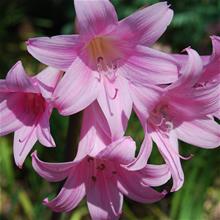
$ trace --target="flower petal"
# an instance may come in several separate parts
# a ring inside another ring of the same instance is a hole
[[[60,70],[66,71],[69,68],[76,57],[78,52],[78,48],[80,48],[81,43],[78,35],[62,35],[58,36],[55,36],[50,38],[48,37],[43,37],[33,38],[29,39],[26,43],[28,52],[35,58],[41,62],[47,65],[51,66]]]
[[[139,152],[138,156],[127,166],[126,167],[127,169],[132,170],[138,170],[143,169],[146,165],[149,157],[152,151],[152,141],[148,133],[146,131],[145,136],[145,137],[140,149]]]
[[[59,111],[63,115],[70,115],[80,111],[87,107],[89,105],[97,98],[100,86],[100,82],[95,77],[97,73],[92,71],[89,67],[84,64],[78,57],[68,70],[60,82],[57,86],[54,92],[54,100],[55,104]]]
[[[0,123],[1,121],[0,130],[0,136],[2,136],[10,133],[14,131],[15,131],[23,126],[27,125],[28,126],[33,124],[36,116],[31,113],[28,113],[25,109],[24,97],[22,93],[1,93],[0,91]]]
[[[152,130],[151,135],[165,161],[165,162],[169,165],[171,174],[173,179],[173,186],[171,190],[173,192],[178,190],[182,187],[184,180],[184,175],[181,164],[180,159],[178,153],[178,144],[177,139],[175,136],[175,140],[171,140],[165,135],[164,135],[158,131],[157,132],[153,131]]]
[[[114,142],[105,148],[98,156],[98,158],[103,159],[113,160],[118,162],[120,164],[127,164],[131,162],[134,159],[135,155],[136,145],[132,138],[128,137],[124,137]],[[126,152],[126,153],[123,152],[127,151]]]
[[[87,192],[87,202],[88,206],[92,219],[110,219],[114,220],[118,219],[121,212],[123,202],[123,198],[122,194],[118,191],[116,179],[112,178],[108,180],[104,173],[104,172],[98,174],[95,181],[90,178],[88,183]]]
[[[157,41],[160,36],[164,33],[171,21],[173,16],[173,12],[169,7],[166,2],[161,2],[163,3],[158,3],[138,11],[119,22],[118,30],[127,30],[125,31],[124,32],[124,38],[133,41],[137,41],[138,44],[147,45],[145,46],[150,46]]]
[[[36,75],[35,79],[36,79],[42,95],[45,99],[47,99],[51,98],[52,94],[54,90],[61,78],[63,74],[64,73],[52,67],[48,67],[46,68]]]
[[[52,163],[44,162],[39,159],[37,155],[37,153],[36,151],[32,153],[32,165],[35,171],[42,177],[46,180],[50,182],[56,182],[64,180],[69,174],[71,170],[75,166],[75,162],[71,161],[73,162],[57,163]]]
[[[6,79],[6,83],[11,92],[37,92],[37,90],[34,86],[31,80],[31,79],[26,73],[22,65],[21,61],[18,61],[10,70],[7,74]]]
[[[119,171],[118,169],[118,186],[121,192],[129,198],[136,201],[143,203],[152,203],[161,200],[165,195],[164,193],[160,193],[148,186],[142,183],[142,179],[141,175],[137,172],[132,171],[128,171],[124,169],[120,169]]]
[[[78,25],[81,37],[85,39],[85,40],[89,40],[91,38],[101,34],[105,34],[109,32],[114,28],[117,23],[117,15],[115,10],[114,7],[109,0],[96,0],[90,1],[74,0],[74,2],[76,13]]]
[[[107,81],[105,82],[104,82],[102,86],[97,99],[100,106],[109,124],[111,130],[112,136],[112,140],[116,140],[124,136],[125,131],[127,126],[128,120],[130,117],[132,109],[132,100],[129,93],[128,83],[127,80],[122,78],[123,77],[118,76],[114,83],[108,82],[107,79],[103,79]]]
[[[199,147],[206,148],[215,148],[219,146],[220,146],[220,125],[219,125],[212,119],[206,118],[208,119],[201,119],[195,120],[188,122],[183,122],[180,126],[176,128],[177,137],[187,143],[192,144]]]
[[[139,171],[142,176],[142,182],[146,184],[146,185],[153,186],[160,186],[164,184],[170,179],[171,175],[170,171],[169,166],[165,164],[161,165],[157,165],[147,164],[145,168]]]
[[[47,107],[41,117],[38,123],[37,130],[37,135],[38,139],[42,145],[49,147],[54,147],[55,145],[55,143],[52,136],[51,137],[50,128],[49,119],[51,114],[51,110]]]
[[[130,91],[134,105],[134,109],[144,129],[145,129],[146,125],[146,121],[149,116],[151,112],[155,107],[155,106],[159,101],[163,93],[163,91],[160,87],[152,86],[146,86],[134,85],[130,84]]]
[[[97,102],[98,101],[95,101],[83,111],[82,125],[81,127],[80,140],[78,148],[77,157],[76,155],[75,161],[81,160],[83,158],[88,155],[93,156],[91,157],[95,156],[104,149],[108,145],[111,143],[111,133],[106,119]]]
[[[16,165],[20,168],[22,168],[24,162],[27,156],[33,147],[37,140],[36,130],[35,126],[25,126],[19,129],[20,130],[15,131],[14,136],[14,140],[13,149],[14,157]]]
[[[77,169],[80,169],[70,175],[66,181],[59,194],[53,200],[49,201],[48,202],[48,198],[44,199],[43,204],[47,206],[56,212],[68,212],[75,208],[78,205],[85,195],[85,186],[82,181],[82,174],[79,172],[83,170],[79,168]]]
[[[0,92],[0,136],[3,136],[8,134],[18,129],[23,125],[22,121],[18,120],[17,115],[13,110],[8,107],[8,102],[9,102],[13,105],[13,109],[15,109],[19,112],[23,112],[23,109],[22,109],[19,104],[18,106],[16,100],[19,100],[19,97],[16,97],[16,95],[9,93],[4,93]]]
[[[167,88],[168,90],[180,88],[190,88],[194,86],[195,84],[199,79],[201,77],[202,71],[203,66],[202,61],[198,53],[194,50],[190,48],[186,48],[185,50],[187,51],[188,55],[188,59],[186,63],[182,68],[180,71],[181,75],[178,80],[168,87]]]
[[[169,55],[159,51],[142,46],[137,46],[134,50],[132,55],[128,58],[125,61],[121,67],[123,70],[123,76],[128,79],[131,83],[135,84],[139,84],[144,86],[148,84],[168,84],[173,82],[178,79],[178,67],[177,63],[173,57]]]

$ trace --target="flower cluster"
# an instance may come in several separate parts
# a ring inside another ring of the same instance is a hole
[[[50,133],[49,119],[53,109],[57,109],[62,116],[71,115],[84,109],[80,139],[77,155],[72,162],[60,163],[49,163],[41,161],[37,156],[36,152],[32,153],[32,164],[35,171],[47,181],[55,182],[67,179],[58,196],[49,202],[47,198],[42,202],[56,212],[70,211],[75,208],[85,196],[92,219],[118,219],[121,213],[124,195],[138,202],[151,203],[160,200],[166,195],[167,191],[158,192],[153,187],[164,185],[172,177],[173,185],[170,191],[177,191],[182,187],[184,180],[184,175],[181,165],[181,159],[190,159],[192,155],[185,157],[180,155],[179,150],[178,140],[204,148],[214,148],[220,146],[220,125],[214,120],[220,116],[220,37],[215,36],[211,37],[213,49],[212,56],[201,56],[194,50],[189,47],[184,50],[188,55],[168,54],[150,48],[164,32],[172,20],[173,12],[165,1],[142,9],[119,22],[114,7],[108,0],[74,0],[77,20],[77,29],[80,34],[32,38],[26,42],[28,52],[38,60],[49,66],[40,73],[32,77],[26,74],[21,62],[17,62],[8,73],[5,80],[0,80],[0,111],[1,117],[0,136],[14,132],[14,142],[13,151],[16,165],[21,168],[27,156],[38,139],[43,146],[54,147],[55,143]],[[135,157],[136,145],[132,138],[124,136],[132,110],[137,114],[144,131],[145,137],[138,153]],[[166,163],[159,165],[148,164],[148,159],[151,153],[154,141]]]

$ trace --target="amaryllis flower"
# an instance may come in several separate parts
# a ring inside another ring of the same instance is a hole
[[[36,141],[39,140],[41,144],[49,147],[56,146],[50,132],[49,120],[53,107],[53,106],[50,100],[55,87],[62,74],[61,72],[53,68],[49,67],[45,69],[40,73],[37,76],[31,77],[26,74],[21,62],[19,60],[11,69],[8,73],[5,80],[0,80],[0,137],[15,131],[13,150],[16,164],[21,168],[26,157],[31,150]]]
[[[181,70],[180,77],[176,82],[165,88],[152,87],[150,88],[140,88],[136,87],[132,90],[132,94],[134,102],[135,110],[145,130],[145,133],[150,135],[152,139],[157,145],[160,152],[166,162],[170,167],[173,179],[173,186],[172,191],[176,191],[182,186],[184,179],[184,175],[181,167],[180,158],[184,158],[179,155],[178,140],[179,139],[187,143],[204,148],[214,148],[220,146],[220,126],[209,115],[213,114],[220,107],[219,98],[219,92],[217,86],[207,87],[200,89],[194,87],[200,78],[201,76],[203,67],[202,62],[197,52],[189,48],[187,48],[188,60]]]
[[[219,92],[219,98],[220,96],[220,37],[216,36],[211,36],[212,44],[213,51],[211,56],[201,56],[203,61],[203,70],[201,75],[198,81],[195,85],[198,89],[201,88],[201,89],[205,87],[211,86],[212,88],[213,84],[216,84],[217,87],[216,88]],[[174,56],[178,62],[182,65],[185,65],[187,58],[185,55],[174,55]],[[220,119],[220,106],[217,111],[213,115]],[[220,105],[220,99],[219,101],[219,107]]]
[[[48,181],[52,182],[63,181],[66,177],[66,182],[57,197],[50,201],[46,198],[43,202],[46,206],[50,207],[54,212],[66,212],[70,211],[76,207],[85,195],[86,197],[88,206],[92,219],[96,220],[99,219],[105,220],[112,219],[110,220],[118,219],[122,211],[123,199],[123,195],[124,195],[136,201],[144,203],[152,203],[161,199],[165,196],[166,192],[159,193],[149,186],[158,186],[167,182],[171,176],[167,165],[153,165],[147,164],[142,170],[136,171],[131,171],[127,169],[127,164],[131,163],[134,159],[136,147],[134,142],[130,137],[125,137],[118,140],[105,147],[101,152],[92,157],[88,155],[81,160],[63,163],[50,163],[44,162],[38,159],[36,152],[32,154],[32,163],[33,167],[38,174]],[[80,152],[83,149],[79,148]]]
[[[173,15],[173,11],[169,7],[166,2],[159,3],[143,9],[118,22],[116,11],[110,1],[106,0],[95,0],[91,1],[75,0],[74,2],[76,11],[77,21],[77,27],[79,31],[79,35],[67,35],[55,36],[50,38],[46,37],[32,38],[27,41],[27,49],[33,56],[41,62],[66,72],[66,73],[54,92],[55,98],[56,106],[62,115],[69,115],[77,112],[83,109],[97,99],[109,123],[113,138],[116,139],[123,136],[126,125],[132,109],[132,101],[129,90],[128,81],[132,83],[144,85],[150,83],[156,84],[171,83],[177,79],[177,69],[176,62],[171,56],[147,47],[152,45],[163,33],[171,21]]]

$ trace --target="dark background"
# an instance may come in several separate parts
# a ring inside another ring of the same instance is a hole
[[[144,220],[220,220],[220,149],[210,150],[201,149],[181,143],[181,150],[182,154],[194,153],[194,158],[189,161],[183,161],[183,166],[185,173],[185,183],[181,191],[168,195],[164,200],[155,204],[140,204],[126,199],[123,210],[123,219],[133,220],[137,219]],[[4,78],[7,72],[18,60],[22,61],[28,73],[35,74],[45,67],[28,54],[24,42],[30,37],[49,36],[74,33],[74,20],[75,14],[72,0],[0,0],[0,78]],[[26,220],[51,219],[51,211],[41,204],[42,199],[50,195],[50,199],[56,195],[59,184],[54,183],[50,184],[41,179],[32,169],[30,156],[26,161],[23,170],[19,170],[14,164],[12,152],[12,135],[0,138],[0,220]],[[175,13],[173,21],[161,39],[154,45],[157,49],[169,52],[179,52],[186,47],[191,46],[202,54],[211,54],[211,46],[210,35],[220,35],[220,0],[176,0],[169,2]],[[51,128],[58,148],[51,150],[36,144],[41,159],[48,161],[65,161],[65,142],[68,122],[68,118],[61,117],[55,110],[51,119]],[[131,14],[138,8],[158,2],[154,0],[113,0],[120,19]],[[75,210],[69,214],[62,214],[59,219],[66,220],[72,220],[89,219],[85,201]],[[140,125],[135,116],[131,117],[127,134],[132,136],[140,146],[143,135]],[[150,159],[151,163],[160,163],[162,159],[155,148]]]

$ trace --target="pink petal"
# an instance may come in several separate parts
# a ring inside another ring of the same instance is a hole
[[[148,118],[151,112],[155,107],[155,106],[160,100],[163,93],[163,91],[161,88],[154,86],[143,86],[130,84],[130,91],[134,105],[134,109],[139,118],[144,129],[145,127],[147,118]]]
[[[175,140],[170,139],[165,135],[164,135],[158,131],[157,132],[153,131],[152,133],[151,131],[151,135],[165,161],[165,162],[169,165],[171,174],[173,179],[173,186],[171,190],[173,192],[178,190],[182,187],[184,180],[184,175],[181,164],[180,159],[178,153],[178,144],[176,136],[175,138],[174,136]]]
[[[78,26],[81,36],[84,40],[88,40],[96,36],[101,34],[103,35],[108,33],[114,28],[117,23],[117,15],[113,6],[109,0],[98,0],[88,1],[74,0],[74,2],[76,13],[77,18]]]
[[[57,163],[52,163],[44,162],[39,159],[37,155],[37,154],[36,150],[33,154],[32,152],[32,165],[35,171],[42,177],[46,180],[50,182],[56,182],[64,180],[69,174],[72,168],[74,170],[75,162]]]
[[[89,67],[84,64],[81,59],[77,58],[65,74],[63,78],[57,86],[54,92],[55,102],[57,108],[62,115],[70,115],[80,111],[87,107],[89,105],[97,98],[100,86],[100,83],[96,77],[95,79],[97,73],[92,71]]]
[[[128,171],[124,170],[126,169],[120,169],[122,170],[118,171],[118,186],[121,192],[129,198],[138,202],[145,203],[152,203],[161,200],[165,195],[165,194],[157,192],[157,191],[147,186],[142,183],[142,177],[138,172]]]
[[[75,161],[81,160],[83,158],[88,155],[93,156],[97,155],[100,152],[108,145],[111,143],[111,133],[106,119],[97,102],[96,101],[93,103],[84,110],[83,114],[81,130],[80,136],[80,140],[78,148],[77,157],[76,155]]]
[[[145,168],[139,171],[142,176],[142,182],[146,184],[146,185],[153,186],[160,186],[164,184],[171,178],[171,174],[170,171],[169,166],[165,164],[163,165],[155,165],[147,164]]]
[[[51,114],[51,110],[47,107],[41,117],[38,123],[37,130],[37,137],[41,144],[48,147],[54,147],[55,145],[55,143],[52,136],[51,137],[50,128],[49,119]]]
[[[104,172],[98,174],[95,181],[94,181],[90,178],[88,183],[87,190],[87,202],[90,214],[91,214],[92,219],[109,219],[114,220],[118,219],[121,212],[123,202],[123,198],[122,194],[118,191],[116,179],[113,178],[109,179],[105,176]]]
[[[211,36],[213,51],[213,52],[212,56],[216,58],[216,57],[220,58],[220,37],[218,36]]]
[[[125,61],[121,67],[123,71],[122,75],[133,83],[139,84],[144,86],[147,84],[167,84],[177,80],[178,76],[178,68],[177,63],[173,57],[169,55],[159,51],[142,46],[137,46],[130,57]]]
[[[0,136],[3,136],[8,134],[19,129],[23,125],[22,121],[18,120],[16,112],[13,111],[13,109],[15,109],[19,112],[23,112],[23,109],[22,109],[19,104],[18,106],[16,100],[19,100],[19,97],[16,97],[16,95],[8,93],[1,93],[0,91]],[[10,102],[10,109],[8,106],[8,102]]]
[[[61,35],[59,36],[55,36],[50,38],[46,37],[32,38],[27,41],[27,49],[30,54],[34,57],[41,62],[45,64],[64,71],[67,70],[75,59],[77,55],[78,51],[78,49],[81,45],[80,40],[78,35]]]
[[[177,81],[167,88],[169,89],[169,90],[177,88],[188,88],[193,87],[200,77],[202,73],[202,70],[203,66],[202,61],[198,53],[194,50],[190,48],[187,48],[186,50],[188,54],[188,59],[186,63],[182,68],[180,72],[181,72],[181,75]]]
[[[36,75],[36,79],[41,92],[42,96],[47,99],[51,98],[53,92],[61,78],[62,78],[63,72],[60,71],[56,69],[51,67],[48,67],[46,68]]]
[[[127,80],[126,80],[121,77],[119,75],[114,83],[109,82],[105,79],[103,79],[107,81],[103,83],[97,99],[100,106],[109,124],[111,131],[113,140],[116,140],[124,135],[127,125],[128,120],[130,116],[132,109],[132,100],[129,93],[128,83]]]
[[[146,131],[145,136],[145,137],[140,149],[139,152],[138,156],[127,166],[126,167],[127,169],[132,170],[138,170],[143,169],[146,165],[149,157],[152,151],[152,141],[148,133]]]
[[[173,16],[173,12],[169,7],[166,2],[161,2],[163,3],[158,3],[151,6],[138,11],[119,22],[118,30],[127,30],[121,33],[125,35],[124,38],[128,40],[135,41],[139,44],[150,46],[157,41],[160,36],[164,33],[171,21]]]
[[[116,161],[120,164],[127,164],[131,162],[134,159],[135,155],[136,145],[132,138],[128,137],[124,137],[114,142],[110,145],[105,148],[98,156],[98,158],[102,159],[106,159]],[[125,152],[126,150],[126,154]]]
[[[27,125],[31,125],[34,123],[35,117],[34,115],[30,113],[29,115],[25,109],[25,107],[23,102],[23,98],[24,98],[22,93],[1,93],[0,91],[0,120],[1,124],[0,129],[0,136],[2,136],[10,133],[14,131],[15,131],[23,126]]]
[[[37,90],[34,86],[31,80],[31,79],[26,73],[22,65],[21,61],[18,61],[10,70],[7,74],[6,79],[7,86],[10,90],[12,92],[37,92]]]
[[[27,156],[33,147],[37,140],[36,129],[34,126],[25,126],[19,129],[20,130],[15,131],[14,136],[14,140],[13,149],[14,157],[16,165],[20,168],[22,168],[24,162]]]
[[[220,146],[220,125],[219,125],[212,119],[206,118],[208,119],[201,119],[195,120],[188,122],[183,122],[180,126],[176,128],[177,137],[187,143],[192,144],[199,147],[206,148],[215,148],[219,146]]]
[[[56,212],[68,212],[75,208],[78,205],[85,195],[85,186],[82,182],[80,171],[79,169],[78,171],[73,173],[69,176],[59,194],[53,200],[49,201],[48,202],[48,198],[44,199],[43,204],[47,206]]]

